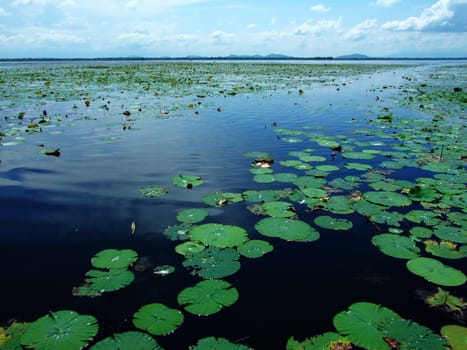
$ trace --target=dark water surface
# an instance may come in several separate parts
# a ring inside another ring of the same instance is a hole
[[[288,143],[278,138],[275,127],[295,129],[306,125],[311,131],[337,135],[350,135],[355,128],[368,128],[367,124],[383,106],[402,116],[424,117],[421,113],[398,107],[396,99],[405,74],[426,74],[432,65],[413,65],[304,87],[303,95],[293,88],[225,96],[189,97],[187,101],[201,101],[194,109],[179,109],[162,118],[159,110],[170,107],[168,100],[152,105],[151,100],[127,100],[118,105],[118,93],[113,94],[110,113],[97,110],[95,101],[87,111],[80,100],[78,109],[72,107],[75,101],[49,102],[31,107],[31,113],[67,114],[91,117],[26,136],[23,144],[0,147],[0,269],[1,273],[0,324],[11,320],[32,321],[52,310],[72,309],[81,313],[94,315],[99,321],[98,341],[113,333],[133,329],[132,316],[139,307],[148,303],[159,302],[180,310],[175,296],[183,289],[200,281],[182,266],[183,257],[174,252],[175,244],[162,234],[166,227],[177,224],[176,214],[184,208],[206,208],[210,214],[205,221],[243,226],[252,238],[267,239],[255,231],[254,224],[260,219],[245,209],[249,203],[242,202],[219,208],[209,207],[202,202],[203,196],[216,192],[241,192],[252,189],[279,189],[294,185],[281,183],[262,184],[252,181],[251,162],[244,154],[251,151],[266,151],[275,159],[275,173],[295,171],[278,164],[283,160],[293,159],[287,153],[311,147],[328,159],[324,164],[343,165],[345,160],[338,158],[331,160],[330,151],[306,140],[301,143]],[[446,315],[430,309],[415,296],[415,289],[431,289],[432,285],[407,271],[404,261],[384,255],[371,244],[371,237],[378,232],[363,216],[353,215],[354,228],[349,231],[331,231],[320,229],[320,239],[309,244],[269,239],[275,250],[259,259],[241,258],[241,269],[232,276],[224,278],[238,289],[241,298],[233,306],[211,316],[199,317],[185,312],[185,323],[171,335],[156,338],[165,349],[186,349],[204,336],[224,337],[260,349],[284,349],[289,336],[301,339],[333,330],[332,317],[358,300],[379,303],[435,331],[451,321]],[[137,272],[135,281],[129,287],[92,299],[71,296],[72,288],[81,284],[94,254],[105,248],[131,248],[148,257],[153,265],[172,264],[177,272],[166,277],[157,277],[149,271]],[[178,174],[197,175],[204,179],[204,184],[191,190],[174,187],[171,179]],[[157,184],[169,188],[169,195],[159,198],[145,198],[137,191],[140,187]],[[324,214],[299,207],[300,219],[313,225],[313,218]],[[412,169],[394,174],[395,178],[410,179],[424,175],[423,170]],[[121,112],[130,108],[135,119],[130,130],[124,130],[119,123],[126,122]],[[51,149],[60,148],[61,157],[40,155],[40,143]],[[2,116],[16,113],[26,106],[8,107],[4,101],[0,110]],[[143,105],[142,118],[132,109]],[[339,177],[354,173],[342,167]],[[134,220],[137,232],[131,236],[130,225]],[[365,135],[351,135],[366,142]]]

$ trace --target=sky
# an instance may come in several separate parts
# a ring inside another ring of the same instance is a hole
[[[375,57],[467,57],[467,0],[321,0],[314,1],[298,0],[76,0],[0,0],[0,58],[69,58],[124,57],[136,56],[149,57],[183,57],[191,55],[210,56],[283,54],[302,57],[335,56],[357,53]]]

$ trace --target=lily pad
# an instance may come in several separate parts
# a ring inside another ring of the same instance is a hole
[[[91,259],[91,262],[94,267],[104,269],[115,269],[126,268],[138,260],[138,255],[136,251],[129,249],[118,250],[116,249],[107,249],[99,252]]]
[[[425,250],[429,253],[437,257],[448,259],[461,259],[467,256],[467,250],[459,250],[458,245],[452,242],[443,240],[438,242],[434,240],[425,240],[424,242],[425,246]]]
[[[429,226],[437,225],[440,221],[439,215],[436,213],[431,211],[425,210],[412,210],[406,214],[406,219],[413,222],[418,223],[423,223]]]
[[[370,216],[371,221],[373,222],[395,226],[400,226],[400,222],[402,222],[404,218],[404,215],[398,212],[392,211],[394,212],[386,211],[381,211],[377,213]]]
[[[234,247],[239,245],[248,240],[248,235],[246,230],[238,226],[212,223],[208,223],[193,228],[190,232],[190,237],[192,240],[199,241],[205,244],[220,248]]]
[[[224,338],[207,337],[199,340],[196,345],[189,348],[191,350],[254,350],[247,346],[240,344],[231,342]]]
[[[98,325],[97,321],[93,316],[87,315],[81,315],[72,310],[63,310],[61,311],[51,312],[31,323],[24,333],[21,339],[21,344],[28,348],[36,350],[47,350],[80,349],[85,347],[94,337],[98,331]]]
[[[344,215],[346,214],[350,214],[354,212],[353,203],[351,199],[346,196],[333,196],[327,201],[326,206],[326,210],[335,214],[340,214]]]
[[[160,186],[153,185],[153,186],[140,187],[139,191],[143,196],[148,197],[161,197],[167,195],[169,191],[166,189]]]
[[[90,350],[164,350],[158,344],[155,339],[147,334],[135,331],[130,331],[128,332],[115,334],[100,341],[90,348]]]
[[[447,341],[453,350],[465,350],[467,347],[467,328],[459,325],[446,325],[441,328],[441,335],[448,340]]]
[[[408,261],[406,265],[409,270],[416,275],[420,276],[433,283],[444,286],[458,286],[463,285],[466,281],[466,277],[463,272],[451,267],[445,265],[439,261],[431,258],[420,257]]]
[[[278,173],[274,175],[275,179],[275,180],[279,182],[283,182],[287,183],[290,182],[294,182],[298,177],[299,176],[293,173]]]
[[[412,202],[410,199],[403,195],[395,192],[379,191],[371,191],[364,193],[363,198],[372,203],[388,207],[396,206],[401,207],[410,205]]]
[[[208,211],[204,209],[194,208],[189,208],[191,209],[186,209],[179,212],[176,217],[178,221],[185,223],[197,223],[202,221],[209,215]]]
[[[270,218],[266,218],[261,220],[256,223],[255,228],[258,232],[268,237],[275,237],[290,241],[295,241],[306,240],[311,241],[319,239],[319,233],[306,222],[299,220],[294,220],[286,218],[278,218],[272,217]]]
[[[324,216],[319,216],[314,219],[314,223],[319,226],[323,228],[334,230],[348,230],[352,228],[353,226],[352,222],[346,219],[339,218],[335,218],[330,216],[322,215]]]
[[[186,223],[182,223],[182,224],[170,226],[166,228],[163,232],[165,236],[174,241],[179,240],[185,240],[189,239],[189,238],[188,234],[191,228],[193,227],[192,224]]]
[[[370,166],[372,165],[366,164],[351,162],[350,162],[345,164],[345,167],[348,169],[361,171],[365,171],[370,170],[374,167]]]
[[[198,253],[206,249],[206,246],[202,243],[197,241],[193,241],[189,240],[191,241],[187,241],[180,244],[175,247],[175,250],[177,253],[185,256],[189,254]]]
[[[97,270],[91,270],[86,273],[85,283],[88,283],[90,288],[101,293],[104,292],[109,292],[118,290],[132,283],[134,279],[134,273],[126,269],[111,269],[107,271]]]
[[[436,200],[440,197],[440,194],[434,189],[427,185],[422,184],[418,184],[410,188],[408,195],[409,198],[415,201],[426,202],[432,202]]]
[[[273,251],[273,246],[269,242],[262,240],[249,240],[237,247],[237,251],[243,256],[250,258],[259,258],[268,253]]]
[[[224,308],[233,305],[238,300],[239,296],[237,289],[227,282],[222,280],[205,280],[196,284],[195,286],[186,288],[180,292],[177,299],[179,304],[183,306],[187,312],[197,315],[210,315],[219,312]]]
[[[376,246],[385,254],[396,258],[403,259],[413,259],[419,257],[420,250],[412,239],[406,237],[393,234],[380,234],[372,237],[372,243]]]
[[[173,273],[175,271],[175,267],[171,265],[159,265],[154,268],[153,273],[156,275],[162,276],[166,276]]]
[[[416,227],[413,227],[409,230],[410,234],[418,238],[428,238],[432,236],[433,235],[433,231],[427,228],[418,226],[414,226]]]
[[[333,332],[329,332],[307,339],[302,342],[296,341],[293,337],[289,339],[286,345],[286,350],[297,350],[330,349],[351,349],[351,344],[349,340],[345,337],[337,333]]]
[[[213,247],[208,247],[207,249],[195,254],[188,254],[183,262],[183,266],[193,270],[192,274],[196,274],[205,279],[214,279],[229,276],[237,272],[240,268],[240,263],[238,262],[239,254],[235,249],[231,248],[220,249]]]
[[[434,234],[439,238],[445,240],[447,240],[458,243],[462,243],[466,244],[467,242],[467,232],[466,230],[459,227],[448,226],[442,225],[437,225],[434,229]]]
[[[176,330],[184,322],[184,317],[181,311],[175,309],[169,308],[163,304],[157,303],[153,303],[141,307],[133,316],[133,324],[138,328],[146,331],[154,335],[164,335],[169,334]]]
[[[271,202],[267,202],[262,205],[262,209],[264,213],[265,214],[274,217],[291,217],[296,216],[296,213],[291,203],[279,201],[273,201]]]
[[[181,175],[181,174],[173,178],[173,185],[177,187],[188,188],[186,189],[191,189],[200,185],[204,182],[201,177],[193,175]]]
[[[245,201],[250,202],[266,202],[278,200],[281,196],[280,192],[278,191],[272,190],[268,190],[258,191],[250,190],[249,191],[245,191],[242,195]]]
[[[327,196],[328,195],[326,191],[322,189],[316,188],[305,188],[301,190],[303,191],[302,192],[305,196],[313,198],[322,198]]]
[[[258,174],[260,175],[255,175],[253,179],[255,182],[262,183],[271,183],[275,181],[275,176],[272,174]]]

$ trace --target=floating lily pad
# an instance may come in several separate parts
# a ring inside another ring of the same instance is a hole
[[[174,267],[170,265],[159,265],[154,268],[153,273],[156,275],[162,276],[166,276],[173,273],[175,271],[175,267]]]
[[[167,195],[169,191],[163,187],[154,185],[155,186],[151,186],[141,187],[139,190],[139,191],[143,196],[148,197],[161,197]]]
[[[203,197],[203,202],[208,205],[217,207],[221,207],[226,205],[243,201],[243,197],[241,193],[223,193],[218,192],[210,194],[209,194]]]
[[[350,214],[354,212],[353,203],[351,199],[346,196],[333,196],[327,201],[326,206],[326,210],[335,214],[342,214],[340,215]]]
[[[299,159],[304,162],[321,162],[326,161],[326,158],[322,156],[310,155],[302,155],[304,156],[300,156]]]
[[[248,235],[245,229],[238,226],[212,223],[208,223],[193,228],[190,232],[190,238],[195,241],[199,241],[205,244],[220,248],[234,247],[239,245],[248,240]]]
[[[316,166],[316,168],[318,171],[327,172],[331,172],[340,170],[340,168],[336,166],[332,165],[320,165]]]
[[[293,337],[289,339],[286,345],[286,350],[299,350],[328,349],[351,349],[351,344],[349,340],[345,337],[337,333],[332,332],[328,332],[323,334],[307,339],[302,342],[296,341]]]
[[[467,230],[463,229],[459,227],[447,226],[441,225],[437,225],[434,229],[434,234],[439,238],[445,240],[447,240],[458,243],[467,243]]]
[[[86,273],[85,283],[88,283],[90,288],[101,293],[104,292],[109,292],[118,290],[132,283],[134,279],[134,273],[125,269],[111,269],[107,271],[97,270],[91,270]]]
[[[374,167],[370,166],[372,165],[366,164],[351,162],[350,162],[345,164],[345,167],[348,169],[361,171],[365,171],[370,170]]]
[[[353,226],[352,222],[346,219],[338,218],[334,218],[330,216],[322,215],[324,216],[319,216],[314,219],[314,223],[319,226],[323,228],[334,230],[348,230],[352,228]]]
[[[441,328],[441,335],[447,339],[447,341],[453,350],[465,350],[467,346],[467,328],[459,325],[446,325]]]
[[[227,282],[222,280],[205,280],[196,284],[195,286],[186,288],[180,292],[177,299],[179,304],[183,306],[187,312],[197,315],[210,315],[219,312],[224,308],[233,305],[238,300],[239,296],[237,289]]]
[[[169,334],[176,330],[184,322],[184,317],[181,311],[167,307],[163,304],[157,303],[153,303],[141,307],[133,316],[133,324],[138,328],[146,331],[154,335],[164,335]]]
[[[116,269],[125,268],[137,261],[138,255],[136,251],[129,249],[118,250],[116,249],[107,249],[99,252],[91,259],[91,262],[94,267],[104,269]]]
[[[396,206],[399,207],[411,205],[412,201],[410,199],[403,195],[395,192],[377,191],[371,191],[364,193],[363,198],[372,203],[388,207]]]
[[[275,176],[272,174],[258,174],[260,175],[255,175],[253,179],[255,182],[262,183],[271,183],[275,181]]]
[[[286,183],[290,182],[294,182],[298,177],[299,176],[293,173],[278,173],[273,177],[275,177],[275,181],[282,182],[286,182]]]
[[[322,198],[327,196],[328,195],[326,191],[322,189],[316,188],[305,188],[301,190],[303,191],[302,192],[305,196],[313,198]]]
[[[155,339],[147,334],[135,331],[130,331],[128,332],[115,334],[100,341],[90,348],[90,350],[163,350],[158,344]]]
[[[247,346],[240,344],[231,342],[224,338],[207,337],[201,339],[197,342],[196,346],[192,346],[188,349],[193,350],[210,350],[208,349],[215,350],[254,350]]]
[[[409,198],[415,201],[426,202],[432,202],[436,200],[440,197],[440,194],[434,189],[429,186],[423,184],[419,184],[410,188],[408,195]]]
[[[176,240],[185,240],[189,239],[188,233],[192,227],[192,224],[186,223],[182,223],[182,224],[170,226],[165,229],[163,233],[166,236],[170,239],[175,241]]]
[[[445,265],[439,261],[431,258],[420,257],[408,261],[406,265],[409,270],[416,275],[420,276],[433,283],[444,286],[458,286],[463,285],[466,281],[466,276],[460,271],[451,267]]]
[[[256,223],[255,228],[259,233],[269,237],[275,237],[290,241],[296,241],[305,240],[311,241],[319,239],[319,233],[308,224],[306,222],[299,220],[293,220],[286,218],[276,218],[272,217],[270,218],[266,218],[261,220]]]
[[[237,251],[243,256],[250,258],[259,258],[268,253],[273,251],[273,246],[269,242],[261,240],[249,240],[237,247]]]
[[[190,209],[186,209],[179,212],[176,217],[178,221],[185,223],[197,223],[203,221],[209,214],[208,210],[196,208],[192,208]]]
[[[438,242],[433,240],[425,240],[424,242],[425,246],[425,250],[429,253],[435,256],[447,259],[459,259],[467,257],[467,250],[459,250],[458,245],[452,242],[448,241],[442,241]]]
[[[400,226],[400,222],[402,222],[404,218],[404,215],[397,212],[381,211],[377,213],[370,216],[371,221],[373,222],[395,226]]]
[[[207,248],[206,247],[203,243],[197,241],[193,241],[189,240],[191,241],[187,241],[180,244],[175,247],[175,250],[177,253],[185,256],[189,254],[198,253],[202,251]]]
[[[260,191],[248,190],[250,191],[246,191],[242,194],[245,201],[250,202],[266,202],[278,200],[281,196],[279,191],[271,190],[266,190]]]
[[[406,237],[393,234],[380,234],[372,237],[372,243],[376,246],[385,254],[396,258],[403,259],[413,259],[418,257],[420,250],[412,239]]]
[[[270,202],[267,202],[262,205],[262,209],[265,215],[268,215],[274,217],[291,217],[296,216],[296,213],[291,203],[279,201],[274,201]]]
[[[185,260],[183,262],[183,266],[193,270],[192,274],[196,274],[205,279],[214,279],[229,276],[237,272],[240,268],[240,263],[238,262],[239,254],[235,249],[231,248],[220,249],[212,247],[208,247],[208,248],[199,253],[187,255]]]
[[[416,226],[417,227],[413,227],[409,230],[410,234],[418,238],[428,238],[432,236],[433,235],[433,231],[429,229],[424,227]]]
[[[406,214],[406,219],[413,222],[418,223],[423,223],[429,226],[432,226],[437,224],[441,221],[440,220],[437,213],[425,210],[412,210]]]
[[[181,175],[181,174],[173,178],[173,185],[177,187],[188,188],[186,189],[191,189],[200,185],[204,182],[201,177],[192,175]]]
[[[94,337],[98,331],[98,325],[97,321],[93,316],[87,315],[81,315],[74,311],[70,310],[61,310],[63,311],[51,312],[31,323],[24,333],[21,339],[21,344],[28,348],[36,350],[52,350],[75,349],[83,349]]]

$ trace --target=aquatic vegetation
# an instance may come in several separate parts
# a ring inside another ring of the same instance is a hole
[[[122,350],[162,350],[162,349],[154,338],[144,333],[135,331],[128,331],[130,332],[117,333],[100,341],[94,345],[89,349],[94,350],[113,350],[117,349]]]
[[[152,303],[141,307],[134,315],[133,320],[133,324],[138,328],[146,331],[154,335],[166,335],[171,333],[181,326],[184,320],[184,317],[182,312],[178,310],[170,308],[160,303]]]
[[[207,337],[199,340],[195,346],[192,346],[188,349],[193,350],[215,349],[222,350],[253,350],[249,347],[241,344],[236,344],[231,342],[224,338]]]
[[[459,286],[464,284],[467,280],[467,279],[463,272],[446,265],[435,259],[423,257],[418,257],[407,261],[406,267],[413,273],[424,278],[429,281],[442,286]]]
[[[233,225],[227,225],[212,223],[200,225],[191,229],[189,235],[191,240],[202,242],[203,244],[212,246],[218,248],[225,248],[238,246],[248,240],[248,235],[246,230],[241,227]]]

